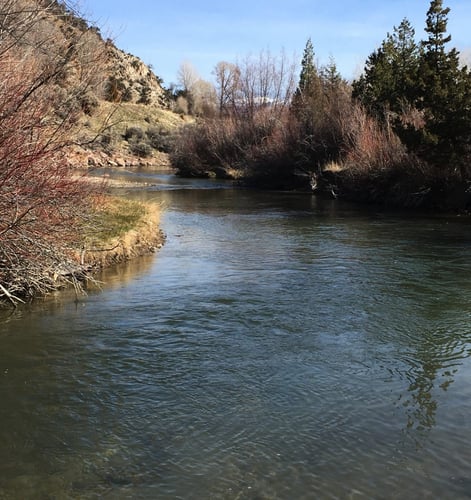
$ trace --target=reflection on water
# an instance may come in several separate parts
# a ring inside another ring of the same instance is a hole
[[[156,256],[106,272],[103,287],[77,302],[57,299],[13,315],[0,325],[0,498],[469,498],[471,494],[471,453],[468,438],[471,429],[470,340],[471,308],[470,259],[471,226],[466,220],[381,214],[307,196],[215,189],[197,183],[198,189],[176,189],[174,178],[168,177],[169,189],[129,190],[128,195],[164,202],[167,208],[162,223],[168,242]]]

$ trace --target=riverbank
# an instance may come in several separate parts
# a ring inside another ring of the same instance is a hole
[[[356,168],[355,165],[342,166],[331,162],[320,170],[309,172],[294,168],[277,171],[273,171],[267,168],[254,172],[249,169],[216,167],[203,169],[193,168],[178,168],[176,174],[182,178],[209,178],[231,180],[242,186],[269,191],[290,191],[337,199],[360,204],[393,209],[432,211],[439,213],[471,214],[471,181],[463,181],[458,175],[448,176],[440,172],[428,173],[414,165],[381,170]]]
[[[118,196],[101,195],[95,202],[95,206],[83,215],[82,222],[74,226],[75,236],[71,242],[57,242],[53,248],[53,258],[41,265],[25,264],[11,270],[0,283],[0,307],[16,307],[60,290],[73,286],[77,294],[84,293],[87,284],[95,282],[95,274],[105,268],[142,256],[154,253],[164,244],[165,236],[159,227],[160,217],[160,205],[153,203],[146,203],[129,200]]]
[[[79,170],[85,167],[90,169],[112,167],[147,167],[157,165],[164,167],[171,168],[170,158],[168,153],[158,151],[154,151],[151,157],[147,158],[143,158],[132,154],[123,148],[114,152],[96,151],[88,150],[77,146],[69,150],[67,154],[67,161],[69,166]]]
[[[94,218],[84,228],[82,248],[76,250],[74,257],[83,272],[93,271],[124,262],[134,258],[155,252],[163,246],[165,240],[165,236],[159,227],[160,219],[160,205],[153,203],[146,203],[133,201],[118,197],[106,197],[103,201]]]

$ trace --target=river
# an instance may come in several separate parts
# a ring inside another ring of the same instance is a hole
[[[127,195],[156,201],[164,207],[162,226],[168,241],[156,255],[108,270],[101,278],[106,284],[75,301],[66,292],[1,317],[0,330],[0,499],[256,499],[471,498],[471,221],[466,218],[391,213],[298,194],[238,190],[217,182],[179,180],[166,173],[140,173],[147,187],[128,190]]]

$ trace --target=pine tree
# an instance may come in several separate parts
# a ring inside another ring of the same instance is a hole
[[[301,68],[298,86],[293,99],[293,108],[297,114],[302,113],[308,108],[311,108],[318,105],[322,92],[320,78],[315,62],[315,54],[311,38],[309,38],[306,43],[301,64]]]
[[[391,113],[399,115],[407,102],[410,107],[417,98],[415,89],[419,59],[419,48],[414,40],[415,31],[408,20],[404,19],[398,27],[394,27],[393,33],[387,35],[380,48],[376,50],[368,57],[363,75],[353,83],[353,96],[360,100],[370,113],[382,120],[386,120]]]
[[[446,35],[448,19],[447,17],[450,11],[450,8],[443,8],[443,0],[432,0],[430,7],[427,13],[426,26],[425,30],[429,36],[428,40],[427,40],[422,43],[429,55],[438,55],[443,56],[445,53],[444,46],[451,41],[451,35]]]
[[[448,168],[452,168],[466,164],[471,142],[471,75],[468,69],[460,67],[459,52],[454,48],[448,51],[446,46],[451,40],[451,35],[447,34],[447,27],[449,8],[444,8],[442,0],[432,0],[427,15],[425,31],[428,35],[428,39],[422,42],[422,50],[419,85],[422,99],[420,105],[425,114],[426,124],[422,147],[423,155],[432,162]],[[465,176],[464,170],[460,166],[462,175]]]
[[[303,131],[306,136],[312,136],[314,131],[317,127],[322,118],[324,107],[324,96],[321,81],[317,67],[315,63],[315,55],[313,45],[311,39],[309,38],[304,49],[298,86],[292,100],[292,110],[297,118]]]
[[[335,60],[331,57],[328,64],[322,67],[320,73],[320,77],[325,91],[330,92],[335,90],[345,84],[344,80],[338,70]]]
[[[407,146],[430,164],[445,167],[449,173],[460,169],[462,178],[467,177],[467,166],[471,157],[471,72],[460,65],[459,52],[454,48],[447,50],[447,44],[452,40],[447,31],[449,8],[444,8],[442,0],[431,0],[427,13],[425,31],[428,37],[418,45],[415,41],[415,32],[406,18],[367,59],[363,75],[353,83],[353,94],[372,115],[392,126]]]
[[[338,156],[339,143],[331,144],[333,138],[325,131],[329,126],[329,113],[332,107],[330,103],[340,101],[332,88],[327,87],[335,83],[340,77],[332,61],[329,69],[320,72],[315,63],[314,49],[310,37],[304,49],[298,86],[292,101],[292,109],[298,125],[299,141],[297,155],[299,159],[298,166],[302,164],[312,170],[327,161]]]
[[[306,43],[301,64],[301,69],[298,87],[297,92],[305,95],[310,93],[318,78],[317,69],[315,63],[315,55],[313,45],[310,37]]]

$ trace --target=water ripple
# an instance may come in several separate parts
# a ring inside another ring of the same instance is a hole
[[[125,283],[118,274],[101,293],[92,294],[81,302],[13,319],[2,325],[0,360],[0,497],[133,498],[467,498],[469,490],[471,388],[469,384],[471,341],[470,228],[464,223],[426,219],[417,220],[342,210],[340,204],[316,204],[311,197],[225,191],[192,192],[185,189],[162,195],[170,208],[162,221],[169,240],[156,259],[148,262],[144,272],[132,272]]]

